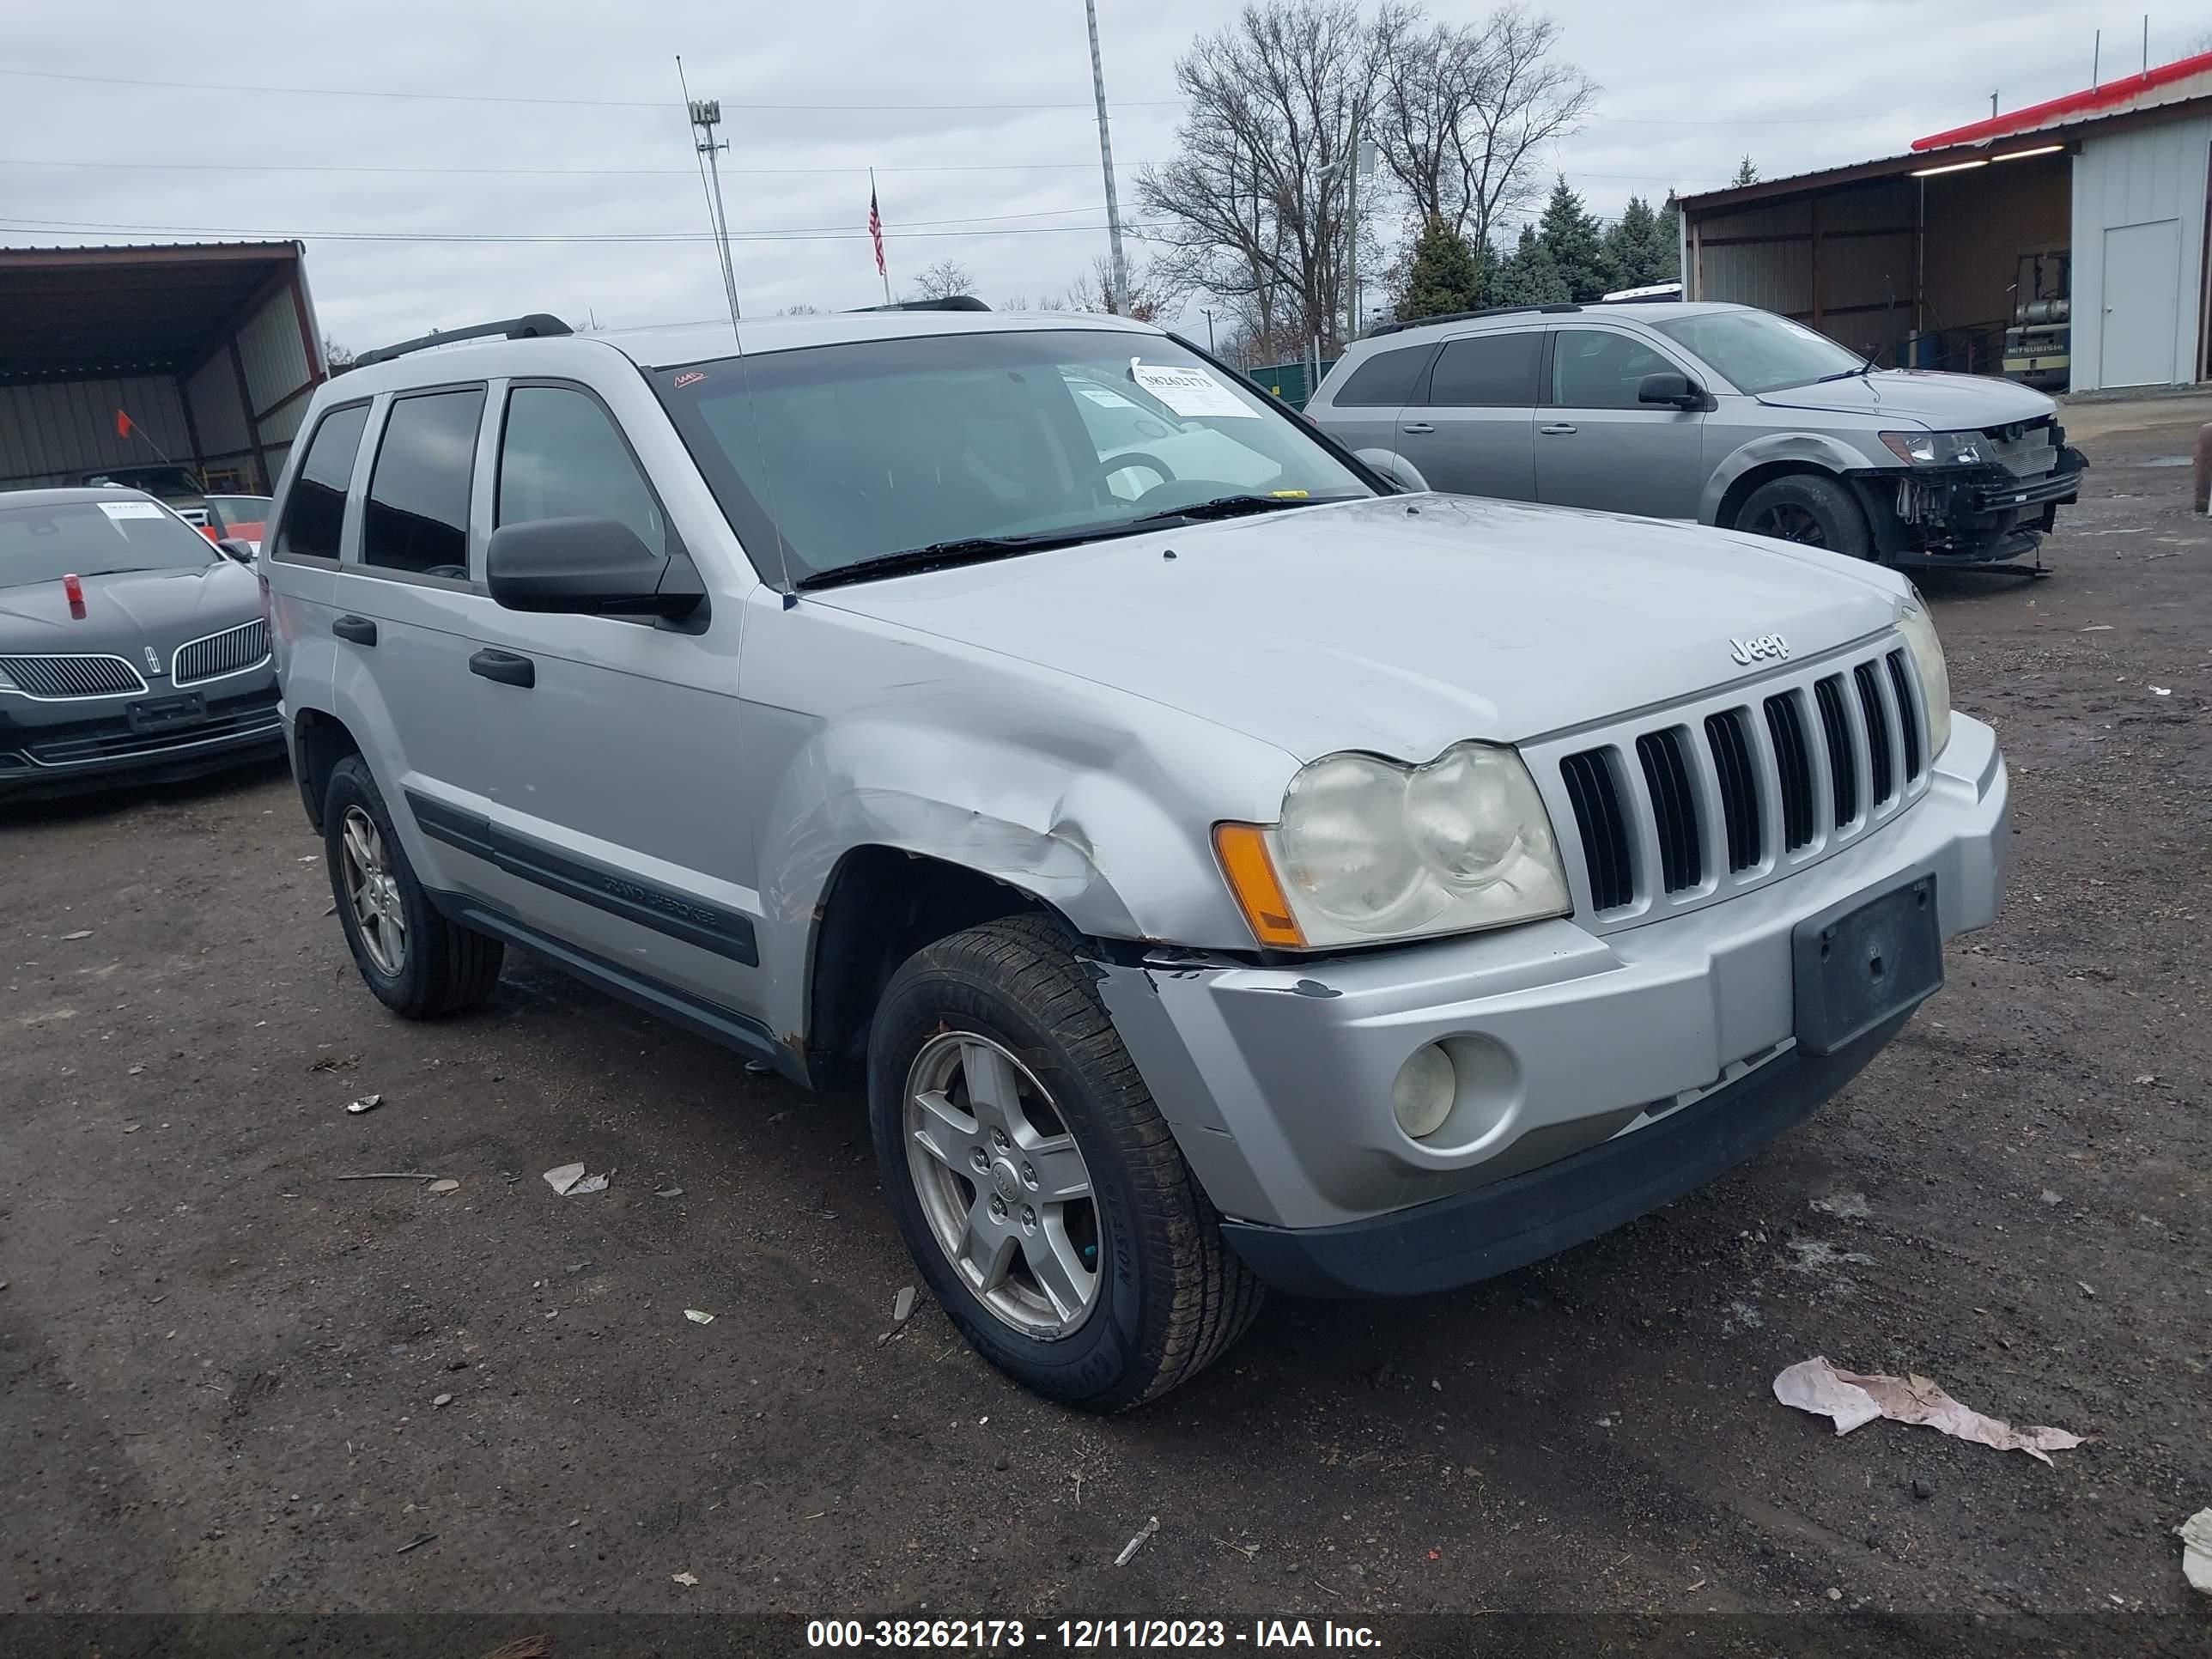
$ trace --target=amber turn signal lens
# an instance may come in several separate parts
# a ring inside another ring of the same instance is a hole
[[[1265,946],[1304,949],[1305,939],[1283,892],[1261,829],[1249,823],[1224,823],[1215,826],[1214,840],[1218,860],[1230,885],[1257,939]]]

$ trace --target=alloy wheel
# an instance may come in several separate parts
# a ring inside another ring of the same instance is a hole
[[[1827,537],[1815,515],[1808,508],[1794,502],[1780,501],[1765,507],[1748,527],[1753,532],[1773,538],[1817,547],[1827,546]]]
[[[348,806],[342,823],[342,879],[363,949],[380,972],[396,977],[403,969],[406,961],[407,924],[399,887],[380,830],[371,815],[359,805]]]
[[[1054,1340],[1077,1330],[1097,1297],[1103,1242],[1098,1212],[1087,1166],[1048,1090],[1005,1047],[975,1032],[945,1030],[925,1042],[909,1068],[903,1109],[909,1169],[933,1236],[966,1285],[1000,1322],[1032,1339]]]

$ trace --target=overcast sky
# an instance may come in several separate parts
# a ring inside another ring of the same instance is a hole
[[[713,317],[724,305],[672,58],[682,52],[694,96],[719,96],[726,113],[724,180],[747,314],[805,302],[836,309],[881,300],[865,232],[868,166],[877,167],[894,285],[943,258],[965,264],[988,301],[1062,293],[1106,242],[1081,0],[966,0],[956,9],[888,0],[760,7],[706,0],[469,4],[451,0],[234,0],[180,10],[169,0],[106,0],[97,16],[61,0],[9,0],[0,7],[0,241],[13,246],[300,236],[325,332],[357,349],[440,327],[540,309],[609,327]],[[1769,177],[1899,151],[1923,134],[2024,105],[2088,84],[2093,31],[2102,27],[2106,76],[2140,67],[2142,9],[2067,0],[1553,0],[1565,56],[1601,84],[1595,117],[1551,160],[1604,216],[1628,198],[1723,184],[1747,151]],[[1170,155],[1177,115],[1171,64],[1197,32],[1230,21],[1234,0],[1100,0],[1102,41],[1125,216],[1136,222],[1135,173]],[[2151,62],[2179,56],[2207,20],[2177,6],[2151,16]],[[128,82],[219,82],[322,92],[184,90]],[[1472,19],[1486,7],[1431,0],[1439,17]],[[334,95],[337,89],[444,96]]]

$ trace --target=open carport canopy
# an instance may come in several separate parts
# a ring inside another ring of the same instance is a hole
[[[301,262],[299,245],[287,242],[187,246],[0,250],[0,380],[66,376],[189,374],[225,343],[258,298],[296,280]]]

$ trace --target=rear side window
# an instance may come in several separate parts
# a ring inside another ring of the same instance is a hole
[[[362,560],[368,566],[459,580],[467,579],[469,504],[477,430],[485,397],[483,387],[400,398],[391,407],[370,481],[362,533]]]
[[[570,517],[611,518],[627,526],[657,555],[667,552],[667,534],[660,507],[634,457],[604,408],[591,396],[572,388],[523,386],[510,392],[500,457],[495,525],[505,525]]]
[[[1432,343],[1380,352],[1354,370],[1341,387],[1330,393],[1332,407],[1371,407],[1402,405],[1413,399],[1422,374],[1436,349]]]
[[[368,406],[362,403],[328,412],[317,425],[300,471],[294,481],[273,551],[273,557],[337,559],[346,495],[368,417]]]
[[[1540,331],[1488,334],[1446,342],[1433,372],[1428,401],[1432,405],[1486,407],[1533,405],[1536,402],[1537,369],[1542,339]]]

